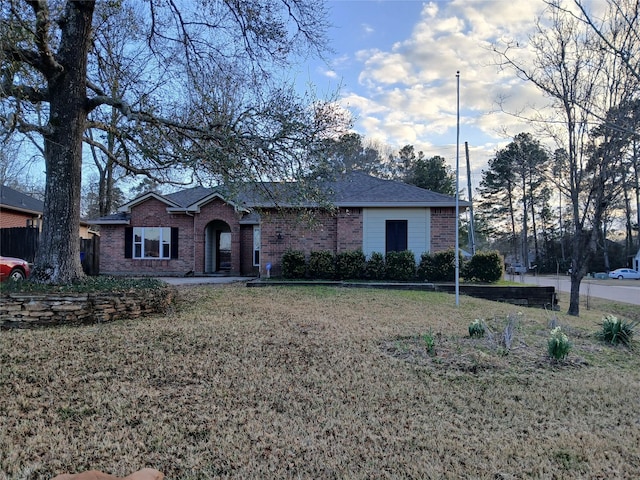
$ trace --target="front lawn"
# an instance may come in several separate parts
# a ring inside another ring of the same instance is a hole
[[[458,309],[451,294],[349,289],[331,287],[255,288],[233,285],[180,287],[181,302],[176,311],[164,316],[79,327],[0,331],[0,479],[48,479],[60,472],[97,469],[122,476],[146,466],[160,469],[170,479],[257,478],[640,478],[640,363],[636,351],[602,344],[594,336],[606,311],[584,310],[580,318],[461,296]],[[551,324],[560,324],[574,346],[564,363],[549,360],[546,347]],[[483,338],[469,339],[469,322],[482,317],[491,331]],[[516,331],[508,349],[500,339],[508,318],[515,319]]]

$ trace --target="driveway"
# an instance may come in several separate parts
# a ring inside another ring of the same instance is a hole
[[[581,283],[580,290],[581,296],[589,296],[631,304],[640,305],[640,280],[623,280],[605,279],[601,280],[584,278]],[[569,276],[541,275],[537,276],[533,275],[505,275],[506,280],[542,286],[554,286],[558,292],[564,292],[569,293],[571,284]]]

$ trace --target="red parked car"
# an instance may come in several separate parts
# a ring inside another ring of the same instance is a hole
[[[24,260],[16,258],[0,256],[0,282],[10,279],[17,281],[27,279],[30,273],[30,268],[28,263]]]

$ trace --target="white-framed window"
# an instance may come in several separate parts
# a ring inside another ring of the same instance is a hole
[[[253,229],[253,266],[260,266],[260,247],[261,239],[260,230],[260,226],[254,226]]]
[[[133,258],[142,259],[167,259],[171,258],[171,240],[172,236],[170,227],[133,227]]]

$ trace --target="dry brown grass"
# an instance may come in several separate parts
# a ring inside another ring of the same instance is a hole
[[[84,327],[0,332],[0,479],[50,478],[56,473],[94,468],[121,475],[146,466],[162,469],[169,479],[262,478],[640,478],[640,364],[637,353],[600,344],[591,336],[604,313],[589,309],[578,319],[557,315],[575,346],[565,364],[555,364],[545,357],[550,314],[532,309],[522,310],[512,348],[508,353],[493,340],[468,338],[467,326],[475,317],[485,318],[498,337],[508,315],[518,315],[516,307],[465,297],[455,309],[452,296],[444,294],[295,287],[250,289],[241,286],[209,287],[183,288],[184,306],[172,315]],[[435,337],[435,356],[425,352],[422,335],[430,333]]]

